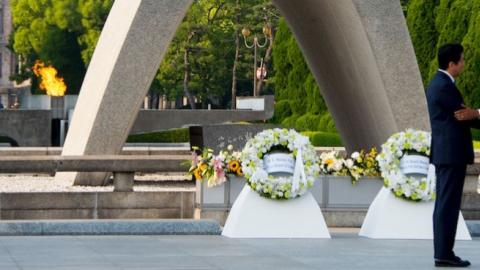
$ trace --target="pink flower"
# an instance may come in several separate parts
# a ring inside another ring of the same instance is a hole
[[[215,169],[215,170],[219,171],[217,170],[222,170],[223,172],[223,164],[222,160],[217,157],[214,159],[213,166]]]
[[[198,162],[198,156],[196,152],[194,150],[192,153],[192,160],[193,166],[197,166]]]

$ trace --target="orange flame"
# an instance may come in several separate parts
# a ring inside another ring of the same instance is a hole
[[[41,82],[39,86],[41,90],[46,90],[47,95],[52,96],[64,96],[67,89],[66,85],[63,78],[57,76],[58,72],[55,68],[51,66],[47,66],[41,61],[37,60],[33,68],[34,73],[36,76],[41,78]]]

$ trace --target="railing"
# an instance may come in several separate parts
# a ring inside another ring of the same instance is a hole
[[[114,191],[133,191],[134,175],[137,172],[185,172],[189,169],[183,163],[191,157],[188,155],[149,156],[144,155],[140,156],[112,155],[110,156],[0,156],[0,173],[43,173],[70,172],[113,172],[114,180]]]
[[[0,173],[12,173],[16,174],[27,173],[46,173],[53,174],[57,172],[113,172],[115,191],[133,191],[134,174],[137,172],[149,173],[158,172],[187,172],[188,168],[183,164],[192,157],[183,153],[187,152],[182,150],[182,154],[175,154],[171,153],[160,155],[124,155],[80,156],[40,155],[0,155]],[[474,178],[466,182],[472,182],[471,190],[476,189],[477,178],[480,173],[480,163],[467,166],[467,178]],[[317,153],[322,152],[317,149]]]

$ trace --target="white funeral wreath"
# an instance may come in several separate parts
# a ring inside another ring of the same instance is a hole
[[[243,172],[250,187],[264,197],[279,200],[293,199],[302,195],[313,186],[315,179],[320,174],[320,169],[315,150],[308,138],[300,134],[293,130],[275,128],[263,131],[259,133],[247,142],[242,152],[241,159]]]
[[[412,201],[429,201],[435,199],[435,175],[433,165],[429,165],[429,161],[431,136],[429,132],[421,131],[412,129],[408,129],[404,132],[395,133],[382,146],[382,151],[377,157],[382,177],[384,178],[384,185],[392,191],[397,197]],[[418,167],[423,167],[424,172],[422,177],[408,175],[405,171],[407,170],[409,159],[413,159],[414,170],[418,169]]]

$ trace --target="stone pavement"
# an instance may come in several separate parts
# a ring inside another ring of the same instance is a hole
[[[247,270],[260,269],[264,270],[275,269],[415,269],[434,269],[432,258],[432,241],[376,240],[361,238],[352,233],[336,232],[331,240],[323,239],[231,239],[218,236],[26,236],[8,236],[0,237],[0,269],[163,269],[232,269]],[[480,239],[476,238],[472,241],[457,242],[457,253],[471,261],[473,265],[470,269],[480,269]]]

